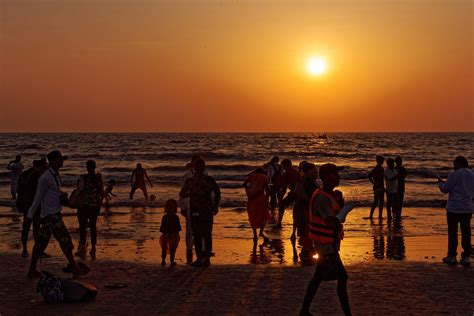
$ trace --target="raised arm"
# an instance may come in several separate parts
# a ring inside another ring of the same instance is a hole
[[[438,179],[438,186],[441,192],[446,194],[451,192],[452,189],[455,181],[454,176],[454,172],[452,172],[448,175],[448,179],[445,181],[441,180],[443,179]]]

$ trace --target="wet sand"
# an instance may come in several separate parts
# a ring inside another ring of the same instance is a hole
[[[245,213],[222,209],[216,220],[214,231],[214,257],[210,268],[194,268],[184,264],[184,232],[181,233],[181,241],[177,255],[178,266],[172,269],[159,267],[160,251],[158,242],[162,209],[118,208],[109,216],[101,216],[98,223],[99,237],[97,260],[86,258],[85,262],[92,267],[92,273],[80,279],[96,284],[100,291],[96,300],[90,303],[49,305],[43,303],[40,295],[36,293],[36,281],[25,278],[29,260],[20,257],[19,231],[21,227],[21,218],[9,210],[0,210],[0,285],[0,314],[134,314],[271,314],[284,315],[297,313],[308,281],[315,267],[302,266],[298,261],[299,246],[291,244],[291,212],[286,212],[283,231],[266,230],[271,241],[253,247],[252,236]],[[444,212],[440,210],[407,209],[401,227],[396,227],[385,222],[371,222],[362,217],[369,210],[361,209],[349,215],[346,236],[342,244],[341,255],[350,276],[349,287],[351,302],[354,314],[454,314],[471,315],[474,311],[474,268],[445,267],[440,261],[446,250],[447,238],[443,229]],[[328,282],[321,287],[319,297],[313,302],[312,311],[321,314],[341,314],[335,292],[335,282]],[[67,262],[61,254],[57,242],[52,241],[46,251],[53,257],[42,260],[38,268],[66,277],[71,276],[61,271]],[[70,229],[76,245],[78,239],[77,220],[70,211],[66,211],[65,222]],[[126,283],[129,287],[122,289],[108,289],[103,286],[111,281]],[[438,214],[431,217],[428,226],[418,220],[419,214]]]

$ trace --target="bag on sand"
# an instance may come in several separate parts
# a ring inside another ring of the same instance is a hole
[[[37,286],[37,292],[41,293],[45,302],[50,303],[73,302],[80,302],[89,301],[95,298],[98,293],[98,289],[94,286],[86,282],[66,279],[62,279],[57,276],[45,271],[43,271]]]
[[[67,279],[62,281],[63,282],[64,300],[67,302],[84,302],[92,300],[96,297],[98,293],[98,289],[93,285],[89,283],[81,281]]]
[[[40,278],[37,285],[37,292],[40,292],[43,297],[44,301],[48,303],[59,303],[64,301],[64,295],[62,282],[61,278],[50,273],[42,270]]]

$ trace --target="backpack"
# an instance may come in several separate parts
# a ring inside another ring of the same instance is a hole
[[[77,189],[74,189],[71,193],[69,199],[68,206],[72,209],[76,209],[82,206],[82,196],[81,192]]]
[[[64,297],[63,286],[61,278],[50,273],[42,270],[40,278],[37,285],[37,292],[40,292],[43,297],[44,301],[48,303],[59,303],[64,301]]]
[[[98,289],[93,285],[89,283],[82,281],[66,279],[62,280],[63,286],[64,298],[65,302],[83,302],[92,300],[96,297],[98,293]]]

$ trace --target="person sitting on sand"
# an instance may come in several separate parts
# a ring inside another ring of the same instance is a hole
[[[183,198],[190,198],[191,223],[197,260],[191,265],[196,266],[206,266],[210,265],[210,258],[212,250],[212,237],[213,217],[217,215],[221,194],[219,187],[216,182],[212,177],[205,174],[205,162],[203,158],[197,158],[194,164],[194,175],[186,180],[179,194]],[[214,198],[211,197],[214,193]]]
[[[104,192],[104,196],[105,202],[104,204],[107,209],[110,205],[112,198],[117,196],[113,193],[112,192],[116,182],[114,179],[110,179],[105,187]]]
[[[146,200],[148,200],[148,195],[145,181],[145,177],[147,179],[152,189],[153,185],[150,180],[146,171],[142,166],[140,162],[136,165],[136,169],[132,172],[131,179],[131,186],[130,197],[131,201],[137,188],[138,189],[142,190]]]
[[[162,218],[160,229],[160,231],[162,234],[159,240],[162,251],[162,258],[161,265],[164,266],[166,265],[166,259],[168,250],[170,254],[170,266],[172,267],[176,265],[175,259],[175,255],[180,239],[179,233],[181,229],[179,218],[177,215],[177,211],[178,205],[177,201],[173,199],[166,200],[165,210],[165,214]]]
[[[61,192],[61,179],[59,173],[59,169],[63,166],[63,162],[67,159],[67,156],[63,156],[59,150],[54,150],[47,155],[49,163],[49,168],[41,176],[38,182],[38,186],[34,201],[28,211],[28,217],[31,221],[39,206],[41,209],[41,224],[39,233],[33,249],[30,266],[28,274],[29,277],[39,277],[40,273],[37,270],[37,262],[40,255],[46,250],[52,235],[53,235],[58,242],[62,251],[71,265],[74,277],[86,274],[91,270],[85,266],[80,269],[74,258],[73,253],[74,246],[68,230],[63,221],[61,213],[62,205],[67,203],[67,194]]]
[[[383,219],[382,218],[384,202],[384,194],[385,190],[384,185],[384,172],[383,163],[385,159],[383,156],[376,155],[376,165],[368,175],[369,180],[373,185],[374,198],[372,204],[369,218],[372,219],[374,211],[377,206],[379,207],[379,220]]]
[[[471,219],[474,212],[474,206],[473,202],[474,196],[474,175],[473,171],[469,169],[469,165],[467,159],[463,156],[459,156],[454,159],[453,165],[454,169],[448,176],[448,180],[444,181],[438,177],[438,184],[439,188],[442,193],[449,194],[448,201],[446,208],[447,212],[448,234],[448,253],[447,257],[443,258],[443,262],[447,264],[456,264],[458,240],[457,234],[459,222],[461,229],[463,254],[462,252],[460,264],[467,266],[470,265],[470,256],[472,251],[471,244]]]
[[[270,190],[268,185],[269,181],[262,167],[257,169],[247,176],[243,183],[248,200],[247,205],[247,210],[250,224],[253,231],[253,239],[255,243],[258,241],[258,236],[262,237],[264,240],[268,239],[264,234],[264,229],[267,222],[271,217],[269,211],[268,202],[269,192]],[[259,233],[257,237],[257,229],[259,229]]]
[[[398,173],[395,167],[395,162],[393,158],[388,158],[386,162],[387,168],[384,172],[384,176],[386,181],[387,209],[387,220],[391,220],[393,214],[394,219],[399,219],[398,204]]]
[[[337,280],[337,292],[341,306],[345,315],[351,315],[347,286],[348,276],[339,254],[340,242],[343,236],[343,226],[336,216],[340,211],[344,203],[341,192],[333,189],[339,185],[340,181],[339,171],[343,168],[330,163],[322,165],[319,169],[319,174],[324,186],[316,190],[311,199],[309,212],[310,220],[310,227],[309,236],[314,242],[315,248],[317,252],[317,263],[314,275],[308,285],[301,310],[299,315],[312,315],[310,312],[310,306],[317,291],[322,281]]]
[[[294,192],[297,182],[301,181],[300,174],[297,170],[293,168],[291,160],[287,159],[283,159],[282,164],[284,170],[285,170],[282,176],[282,186],[280,194],[279,217],[275,229],[282,229],[282,222],[285,210],[288,207],[295,202],[295,197]],[[287,189],[289,189],[288,194],[285,196]]]

